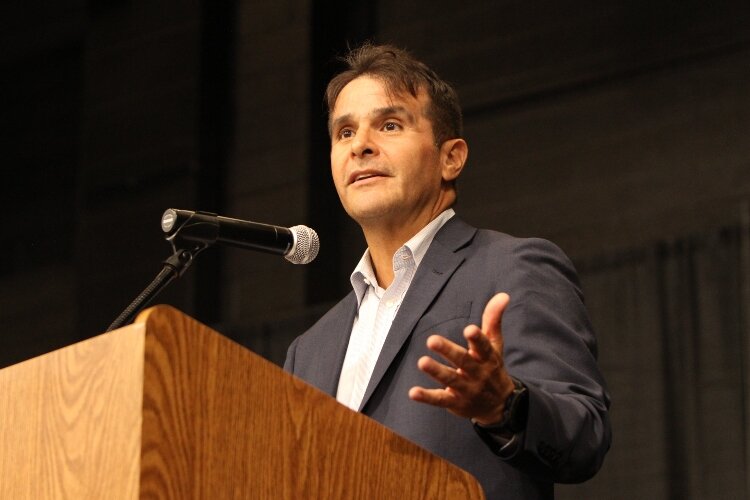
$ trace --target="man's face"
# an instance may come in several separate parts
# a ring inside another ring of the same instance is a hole
[[[340,93],[331,114],[331,168],[336,189],[343,205],[348,214],[363,227],[373,224],[400,227],[422,227],[444,208],[445,194],[441,176],[440,149],[435,145],[431,123],[424,114],[430,98],[421,90],[416,98],[407,93],[389,96],[383,83],[378,79],[362,76],[347,84]]]

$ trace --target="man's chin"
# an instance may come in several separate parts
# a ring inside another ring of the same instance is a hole
[[[393,214],[393,210],[389,207],[383,206],[376,206],[362,206],[350,208],[346,210],[349,216],[355,221],[362,226],[367,225],[379,224],[384,222]]]

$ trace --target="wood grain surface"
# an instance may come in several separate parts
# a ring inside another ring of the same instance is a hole
[[[0,499],[229,499],[242,498],[305,499],[398,498],[460,499],[484,498],[480,487],[471,475],[398,436],[376,422],[337,403],[333,398],[282,371],[275,365],[172,308],[163,305],[143,312],[133,325],[0,370]]]
[[[136,320],[146,325],[143,413],[143,448],[141,478],[141,498],[199,498],[347,499],[358,498],[427,498],[431,499],[484,498],[479,485],[469,474],[398,436],[376,422],[337,403],[334,399],[286,373],[276,366],[173,309],[161,306],[146,311]]]
[[[144,341],[143,326],[129,326],[116,334],[106,334],[0,370],[0,499],[132,499],[138,496]]]

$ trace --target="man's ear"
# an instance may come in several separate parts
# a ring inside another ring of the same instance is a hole
[[[447,140],[441,145],[440,152],[442,180],[449,182],[458,178],[465,164],[468,154],[468,146],[465,140],[459,138]]]

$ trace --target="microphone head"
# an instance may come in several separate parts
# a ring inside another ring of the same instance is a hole
[[[294,264],[307,264],[313,261],[317,256],[319,249],[319,238],[316,232],[312,229],[303,225],[297,225],[288,229],[293,233],[294,240],[294,244],[291,250],[284,258]]]

